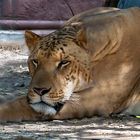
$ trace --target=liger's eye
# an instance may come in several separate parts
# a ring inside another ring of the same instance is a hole
[[[36,67],[38,66],[38,62],[35,58],[34,60],[32,60],[33,65]]]
[[[70,61],[68,60],[63,60],[58,64],[58,68],[62,68],[68,65],[69,63],[70,65]]]

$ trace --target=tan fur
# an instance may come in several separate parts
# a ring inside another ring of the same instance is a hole
[[[14,100],[10,101],[0,105],[0,121],[17,121],[30,120],[34,121],[32,120],[41,120],[41,117],[39,116],[43,116],[41,114],[36,112],[31,108],[27,102],[27,97],[25,96],[18,98]]]
[[[140,114],[139,106],[140,104],[140,30],[139,26],[140,24],[140,8],[131,8],[126,10],[122,10],[111,8],[101,8],[95,9],[80,14],[70,19],[63,28],[44,37],[41,37],[29,31],[26,31],[25,38],[30,51],[29,59],[28,60],[29,70],[32,77],[29,90],[28,97],[29,102],[27,103],[24,98],[23,106],[18,106],[23,110],[28,108],[30,110],[24,113],[28,116],[22,117],[15,113],[15,116],[11,117],[11,120],[18,118],[22,120],[32,119],[32,114],[34,114],[34,110],[37,112],[33,118],[34,119],[41,113],[45,115],[49,119],[48,115],[52,119],[63,119],[76,118],[91,117],[95,115],[109,116],[110,114],[123,112],[128,114],[135,115]],[[55,112],[55,106],[59,103],[64,103],[63,107],[59,112]],[[41,88],[43,92],[43,96],[39,96],[33,88]],[[16,100],[8,105],[19,103],[20,101]],[[1,117],[1,111],[5,112],[5,107],[1,107],[0,114]],[[2,120],[8,113],[3,113],[3,115],[0,119]],[[45,103],[40,103],[41,99]],[[33,109],[33,111],[30,107],[30,105]]]

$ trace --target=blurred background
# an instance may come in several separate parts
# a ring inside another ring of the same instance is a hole
[[[119,0],[0,0],[0,48],[6,47],[5,48],[5,49],[11,47],[16,49],[21,48],[25,45],[24,40],[24,31],[27,30],[31,30],[41,35],[45,35],[61,27],[66,20],[79,13],[96,7],[117,7],[118,1]]]

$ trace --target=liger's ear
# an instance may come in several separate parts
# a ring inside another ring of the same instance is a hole
[[[80,47],[81,47],[87,51],[88,51],[87,37],[86,33],[86,29],[82,28],[77,32],[76,39],[76,40]]]
[[[34,49],[37,43],[41,38],[42,37],[32,32],[27,30],[26,32],[25,30],[25,41],[30,52]]]
[[[74,28],[78,28],[79,30],[76,34],[76,38],[75,38],[78,45],[83,48],[85,49],[87,47],[86,44],[87,46],[87,41],[86,30],[83,24],[81,23],[83,22],[74,22],[70,23],[70,25],[74,27]],[[66,22],[66,26],[68,24],[69,26],[69,21],[67,24]]]
[[[84,29],[81,29],[77,32],[76,39],[78,41],[79,45],[82,45],[80,46],[85,47],[87,42],[86,33]]]

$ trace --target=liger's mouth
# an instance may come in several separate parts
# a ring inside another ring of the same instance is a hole
[[[53,106],[43,101],[39,101],[41,102],[33,103],[29,103],[33,105],[34,104],[44,104],[45,105],[53,108],[58,112],[61,110],[64,105],[64,103],[60,103],[58,102],[53,105]]]
[[[29,104],[41,104],[46,105],[52,107],[53,107],[53,106],[43,101],[39,101],[41,102],[31,103]]]
[[[60,102],[62,103],[58,102],[57,102],[52,105],[48,103],[41,100],[40,102],[31,103],[29,98],[27,98],[27,102],[32,105],[41,104],[45,106],[48,106],[53,108],[58,112],[61,110],[65,103],[64,103]]]

